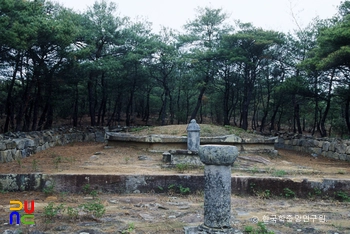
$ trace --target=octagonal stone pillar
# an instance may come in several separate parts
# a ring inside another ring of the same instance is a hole
[[[197,124],[195,119],[192,119],[188,125],[187,128],[187,149],[190,151],[194,152],[198,152],[200,145],[200,126]]]
[[[201,161],[205,164],[204,175],[205,182],[204,195],[204,223],[197,228],[204,233],[233,233],[234,229],[230,226],[231,214],[231,167],[235,161],[238,155],[238,151],[235,146],[217,145],[204,145],[199,148],[199,154]]]

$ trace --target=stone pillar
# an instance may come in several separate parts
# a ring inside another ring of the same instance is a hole
[[[195,119],[192,119],[188,125],[187,130],[187,148],[189,151],[198,152],[200,144],[200,126],[197,124]]]
[[[205,164],[204,179],[205,177],[204,200],[204,223],[198,227],[198,231],[205,233],[233,233],[234,229],[230,226],[231,214],[231,168],[238,155],[238,151],[235,146],[217,145],[205,145],[199,148],[199,154],[201,161]]]

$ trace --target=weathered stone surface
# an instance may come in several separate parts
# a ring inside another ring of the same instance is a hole
[[[339,154],[339,160],[341,160],[346,161],[347,159],[347,155],[345,154]]]
[[[6,145],[6,149],[12,149],[16,147],[16,143],[14,141],[10,140],[5,140],[7,141],[4,141]]]
[[[310,149],[312,153],[319,155],[321,155],[322,151],[322,149],[317,147],[312,148]]]
[[[136,188],[141,185],[146,185],[145,177],[143,176],[131,176],[127,178],[125,184],[125,192],[128,193],[135,193],[135,191],[140,191]]]
[[[344,144],[341,143],[337,144],[335,146],[335,151],[340,154],[345,154],[346,152],[346,148],[348,147]]]
[[[196,120],[192,119],[188,125],[187,128],[187,148],[188,150],[197,152],[199,150],[200,142],[200,127],[196,122]]]
[[[238,152],[237,147],[233,146],[219,145],[204,145],[199,148],[199,152],[198,153],[202,162],[205,164],[210,165],[232,165],[238,156]]]
[[[171,153],[169,152],[165,152],[163,153],[163,157],[162,161],[165,163],[170,163],[171,161]]]
[[[198,229],[207,233],[212,233],[212,229],[220,229],[228,233],[232,230],[230,225],[231,215],[231,167],[238,155],[238,151],[235,146],[215,145],[206,145],[199,148],[199,153],[201,161],[205,164],[204,177],[205,182],[204,193],[204,224],[199,226]]]
[[[329,147],[329,151],[331,151],[335,152],[335,148],[336,142],[331,142]]]
[[[230,223],[231,199],[231,166],[206,165],[204,174],[205,178],[204,199],[204,225],[211,228],[225,228],[230,227]]]
[[[323,143],[322,148],[323,151],[329,151],[330,143],[331,142],[327,142],[327,141]]]
[[[12,155],[12,151],[10,150],[4,150],[6,151],[1,151],[0,154],[2,158],[3,161],[5,162],[9,162],[13,161]]]
[[[204,165],[201,161],[198,154],[189,155],[187,154],[175,154],[171,156],[171,164],[175,165],[179,164],[183,164],[197,166],[202,166]]]
[[[0,163],[8,162],[16,159],[23,158],[27,157],[34,153],[47,149],[56,145],[62,145],[78,141],[82,139],[92,139],[90,141],[101,140],[105,132],[98,129],[88,133],[79,131],[75,129],[68,130],[63,128],[58,129],[40,132],[18,133],[9,133],[0,135]]]

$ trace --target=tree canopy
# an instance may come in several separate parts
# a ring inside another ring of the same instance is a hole
[[[300,133],[308,132],[322,136],[337,135],[344,137],[350,135],[350,1],[342,2],[336,15],[330,19],[322,20],[316,19],[306,27],[289,34],[259,28],[249,23],[237,21],[234,25],[228,23],[228,15],[223,10],[209,7],[197,7],[195,16],[184,25],[184,34],[165,27],[158,33],[153,32],[151,22],[141,18],[135,20],[122,16],[116,4],[103,1],[96,2],[84,12],[79,13],[53,2],[42,0],[28,1],[0,0],[0,121],[1,131],[33,131],[51,128],[60,120],[75,126],[81,125],[87,117],[91,126],[113,126],[118,125],[187,123],[194,118],[199,122],[208,122],[226,125],[233,125],[248,130],[270,133],[284,129]]]

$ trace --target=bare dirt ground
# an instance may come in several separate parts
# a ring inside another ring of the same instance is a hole
[[[183,196],[178,194],[141,194],[133,195],[99,194],[97,199],[105,207],[105,213],[100,219],[80,210],[75,218],[67,213],[68,208],[77,208],[79,204],[84,204],[93,202],[88,196],[81,194],[70,194],[58,193],[48,197],[40,192],[24,192],[20,193],[10,193],[0,194],[0,233],[30,233],[34,234],[53,233],[101,234],[106,233],[148,233],[152,234],[183,233],[183,227],[196,226],[203,223],[203,195],[199,194]],[[256,221],[263,222],[270,234],[309,233],[345,234],[350,233],[349,212],[350,203],[341,203],[333,200],[291,199],[276,197],[265,199],[254,197],[242,197],[233,195],[231,199],[231,206],[232,214],[231,225],[236,229],[238,234],[251,227],[259,233],[267,233],[257,226]],[[9,225],[9,199],[35,201],[35,226],[23,225],[17,226]],[[52,219],[48,219],[50,212],[45,210],[49,205],[52,201],[55,208],[61,205],[65,208],[65,212],[58,212]],[[14,232],[4,232],[10,230]]]
[[[99,174],[132,174],[136,171],[140,174],[148,175],[155,174],[175,174],[180,172],[175,169],[162,168],[162,153],[153,153],[138,149],[128,147],[108,148],[102,143],[75,143],[64,146],[57,146],[30,156],[21,160],[0,165],[0,174],[19,173],[37,173],[37,172],[49,174],[80,174],[84,173]],[[279,150],[279,156],[275,157],[270,157],[267,155],[244,155],[250,157],[263,157],[265,163],[260,163],[239,158],[235,163],[232,171],[232,175],[250,175],[273,176],[305,177],[310,178],[341,178],[345,179],[349,178],[350,170],[350,163],[346,162],[333,160],[320,156],[315,158],[308,154],[285,150]],[[203,170],[199,168],[194,170],[184,171],[184,173],[198,174],[202,174]],[[139,156],[146,156],[146,160],[139,160]]]
[[[132,195],[100,194],[92,201],[90,194],[69,194],[57,192],[49,196],[41,192],[21,192],[11,193],[1,192],[0,197],[0,234],[9,229],[21,233],[159,233],[183,233],[183,226],[196,226],[203,222],[203,194],[182,195],[178,194],[138,194]],[[251,227],[262,232],[254,221],[265,221],[267,229],[276,233],[350,233],[350,203],[312,198],[307,199],[260,196],[262,197],[242,197],[232,195],[232,226],[243,232]],[[162,154],[149,152],[128,147],[106,148],[105,144],[89,143],[75,143],[64,146],[58,146],[36,154],[19,161],[0,165],[0,174],[15,173],[64,173],[129,174],[136,173],[140,174],[177,174],[181,172],[175,169],[162,168]],[[318,179],[327,178],[336,178],[349,179],[350,163],[327,159],[322,157],[314,158],[310,155],[280,149],[278,157],[270,157],[266,155],[259,155],[266,159],[265,164],[242,159],[237,159],[231,175],[247,175],[297,177]],[[9,199],[35,201],[35,226],[24,225],[18,226],[8,225],[9,219]],[[107,210],[101,219],[82,211],[74,218],[67,213],[68,207],[76,207],[81,204],[99,200]],[[65,213],[57,214],[52,220],[48,220],[46,208],[51,201],[56,206],[62,204],[66,209]],[[182,172],[194,174],[203,174],[202,168]],[[139,160],[139,156],[146,156],[146,160]],[[183,134],[174,130],[169,130],[176,134]]]

